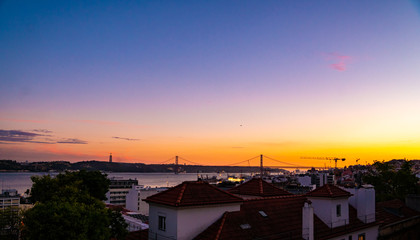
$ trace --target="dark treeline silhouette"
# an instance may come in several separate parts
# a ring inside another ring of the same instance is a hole
[[[96,171],[96,170],[108,172],[173,172],[178,166],[178,172],[196,173],[199,172],[225,172],[229,173],[252,172],[260,172],[260,167],[238,166],[214,166],[192,165],[180,165],[176,166],[175,164],[154,164],[132,163],[123,163],[99,161],[86,161],[71,163],[67,161],[36,162],[21,163],[13,160],[0,160],[0,171],[22,171],[41,172],[56,171],[60,172],[68,170],[83,170]],[[270,167],[266,167],[265,170],[271,172],[279,172],[284,170]]]

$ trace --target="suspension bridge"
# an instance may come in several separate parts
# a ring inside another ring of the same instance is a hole
[[[323,169],[327,166],[308,166],[300,165],[283,161],[261,154],[252,158],[223,165],[216,165],[221,167],[226,166],[232,166],[253,167],[258,166],[258,161],[260,166],[261,175],[263,175],[264,167],[288,169],[309,169],[307,168]],[[175,156],[163,161],[156,164],[174,164],[174,172],[175,174],[179,173],[179,170],[182,163],[190,165],[205,166],[211,166],[207,165],[193,161],[192,161],[180,156]],[[272,166],[264,165],[264,161],[265,163],[269,162],[279,164],[283,165],[274,165]],[[254,163],[257,162],[257,164]]]

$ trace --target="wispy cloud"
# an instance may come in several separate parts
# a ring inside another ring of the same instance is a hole
[[[29,132],[17,130],[0,130],[0,141],[11,142],[29,142],[31,141],[35,138],[42,135],[40,134]]]
[[[52,131],[45,129],[34,129],[31,131],[35,132],[44,133],[54,133]]]
[[[140,141],[140,139],[127,138],[123,137],[117,137],[115,136],[111,138],[122,140],[131,141]]]
[[[73,120],[76,122],[92,124],[99,125],[118,125],[122,123],[118,122],[108,121],[94,120]]]
[[[53,144],[59,143],[76,144],[87,144],[87,141],[82,140],[74,138],[64,138],[57,140],[56,137],[49,134],[40,134],[43,133],[52,133],[52,131],[45,129],[36,129],[31,131],[13,130],[6,130],[0,129],[0,143],[6,144],[9,143],[30,143]]]
[[[0,150],[4,159],[11,159],[21,161],[29,160],[30,161],[55,161],[59,160],[68,161],[74,161],[97,160],[108,160],[108,155],[104,154],[103,156],[99,155],[90,155],[88,154],[61,148],[58,144],[45,144],[35,148],[30,149],[17,145],[0,145]]]
[[[57,143],[64,144],[87,144],[88,142],[83,140],[72,138],[66,138],[68,139],[64,139],[57,141]]]
[[[353,58],[350,56],[342,55],[338,53],[334,52],[332,53],[323,53],[324,58],[328,61],[334,63],[329,64],[329,67],[335,70],[339,71],[343,71],[347,70],[347,64],[349,64],[352,60]]]

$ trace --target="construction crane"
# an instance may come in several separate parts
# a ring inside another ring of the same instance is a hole
[[[337,161],[342,160],[340,161],[344,161],[347,159],[345,158],[341,158],[333,157],[335,158],[327,157],[301,157],[301,159],[309,159],[324,160],[331,160],[329,161],[334,160],[335,162],[335,169],[337,169]]]

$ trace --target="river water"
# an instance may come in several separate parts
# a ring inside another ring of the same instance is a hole
[[[129,172],[117,173],[113,172],[111,173],[107,173],[108,177],[114,177],[128,179],[137,179],[140,186],[141,185],[155,187],[170,187],[175,186],[185,181],[190,181],[197,180],[197,173],[182,173],[178,174],[170,173],[137,173]],[[17,189],[19,194],[23,194],[26,190],[31,188],[32,184],[30,177],[33,176],[40,176],[49,174],[53,176],[57,175],[59,173],[35,172],[0,172],[0,189]],[[202,178],[217,176],[217,178],[227,178],[227,173],[198,173]],[[228,173],[231,175],[240,175],[238,174]]]

